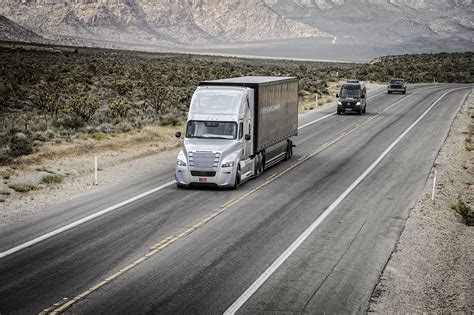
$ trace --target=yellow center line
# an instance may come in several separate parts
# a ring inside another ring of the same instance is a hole
[[[416,92],[402,98],[396,102],[387,107],[376,115],[369,118],[363,122],[355,125],[355,127],[341,134],[336,138],[323,144],[315,151],[308,155],[301,157],[297,162],[281,172],[270,176],[260,185],[236,199],[232,199],[220,206],[210,215],[181,233],[174,236],[169,236],[150,247],[149,252],[120,270],[111,276],[100,282],[73,298],[64,298],[59,302],[48,308],[43,310],[40,314],[60,314],[76,303],[122,275],[131,269],[142,263],[168,246],[192,233],[202,227],[229,208],[243,200],[257,191],[265,187],[324,150],[357,130],[371,121],[417,93]]]

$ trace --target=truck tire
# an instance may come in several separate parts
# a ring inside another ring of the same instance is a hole
[[[240,165],[238,165],[237,168],[234,184],[233,189],[236,190],[239,188],[241,179],[241,174]]]
[[[292,142],[293,141],[289,140],[287,142],[287,148],[285,158],[284,160],[287,161],[291,159],[293,152],[293,147]]]
[[[364,106],[363,111],[364,115],[366,112],[366,106]]]
[[[340,115],[341,113],[341,111],[339,110],[337,110],[337,115]]]
[[[358,111],[358,115],[361,116],[363,111],[363,110],[361,107]]]
[[[262,174],[264,170],[263,159],[263,154],[261,151],[257,156],[258,161],[257,164],[257,175],[261,175]]]
[[[388,94],[391,94],[391,91],[388,91]]]
[[[404,89],[403,94],[406,94],[406,90],[405,91]]]
[[[178,183],[176,183],[176,185],[178,189],[182,189],[185,188],[185,185]]]

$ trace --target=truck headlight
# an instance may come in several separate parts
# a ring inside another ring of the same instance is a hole
[[[183,161],[179,159],[177,161],[177,165],[180,166],[186,166],[186,163]]]
[[[222,165],[223,168],[228,167],[233,167],[234,165],[234,161],[230,161],[228,162],[227,162],[223,164]]]
[[[338,105],[342,106],[342,102],[340,101],[337,102]]]
[[[360,106],[361,104],[362,103],[358,102],[357,101],[356,106]]]

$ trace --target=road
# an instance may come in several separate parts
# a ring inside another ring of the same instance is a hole
[[[178,189],[173,185],[168,185],[141,198],[37,243],[0,258],[0,314],[38,313],[44,310],[78,314],[103,313],[195,313],[214,314],[226,312],[251,313],[282,312],[333,313],[364,312],[379,277],[394,248],[411,209],[419,196],[430,172],[434,160],[465,97],[472,87],[459,85],[413,85],[405,95],[370,92],[366,115],[334,115],[334,105],[302,115],[293,159],[270,168],[260,177],[246,183],[237,191],[205,189]],[[120,183],[60,205],[54,205],[37,214],[0,228],[0,254],[34,239],[171,181],[175,162],[173,158],[167,166],[127,183]]]

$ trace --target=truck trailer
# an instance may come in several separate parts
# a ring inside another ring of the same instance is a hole
[[[237,189],[244,182],[263,173],[265,169],[281,161],[291,159],[293,152],[293,144],[291,137],[296,136],[298,131],[298,79],[293,77],[274,77],[249,76],[200,82],[193,95],[189,109],[183,147],[177,157],[175,177],[177,186],[182,187],[198,184],[204,184]],[[181,139],[181,133],[177,131],[176,136]]]

